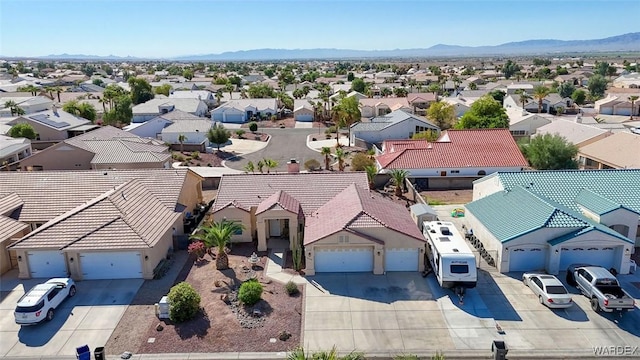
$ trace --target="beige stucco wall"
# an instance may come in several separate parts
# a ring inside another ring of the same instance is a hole
[[[235,235],[231,238],[231,242],[252,242],[252,235],[254,231],[251,221],[251,214],[244,210],[232,207],[228,207],[217,212],[213,214],[213,221],[217,222],[221,221],[225,219],[229,221],[236,221],[246,226],[241,235]]]
[[[193,211],[196,205],[203,201],[202,186],[202,180],[204,179],[192,171],[188,170],[186,175],[184,183],[177,202],[188,207],[186,211]]]
[[[59,143],[42,151],[22,160],[20,163],[21,168],[28,171],[33,166],[42,166],[44,170],[88,170],[92,169],[91,164],[94,154],[88,151],[74,147],[64,143]]]
[[[32,121],[28,119],[23,118],[19,118],[17,123],[27,123],[33,127],[35,131],[38,135],[40,140],[52,140],[61,141],[67,139],[68,135],[66,130],[60,131],[52,129],[37,122]]]
[[[24,230],[12,235],[5,239],[0,242],[0,274],[3,274],[8,271],[12,269],[12,265],[11,258],[13,257],[14,261],[13,262],[14,265],[18,263],[17,259],[17,255],[14,250],[9,251],[6,247],[27,234],[30,230],[28,228]]]
[[[496,192],[505,190],[500,181],[498,176],[489,176],[485,177],[478,180],[473,184],[473,201],[477,200],[492,194]]]
[[[617,209],[601,216],[600,218],[600,222],[608,227],[611,227],[615,225],[624,225],[629,227],[628,234],[625,234],[626,237],[636,242],[635,246],[639,246],[640,242],[637,238],[638,236],[638,230],[639,218],[638,214],[632,212],[625,209]]]
[[[289,244],[290,248],[295,247],[294,242],[297,236],[298,220],[298,215],[282,209],[272,209],[256,215],[256,224],[258,244],[258,251],[266,251],[268,247],[268,242],[270,225],[269,220],[280,220],[280,225],[281,233],[285,225],[285,220],[289,219]]]

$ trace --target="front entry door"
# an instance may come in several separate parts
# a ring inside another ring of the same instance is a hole
[[[276,220],[269,220],[270,226],[270,237],[280,237],[281,235],[280,219]]]

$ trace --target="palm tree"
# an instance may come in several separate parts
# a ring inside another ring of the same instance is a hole
[[[393,180],[395,184],[395,195],[399,197],[402,196],[403,186],[405,181],[406,181],[408,174],[409,173],[405,170],[401,169],[395,169],[390,172],[391,177]]]
[[[183,148],[183,144],[187,139],[187,138],[184,134],[180,134],[178,137],[178,141],[180,144],[180,152],[182,153],[184,152]]]
[[[217,100],[217,105],[220,105],[221,103],[221,99],[223,98],[223,94],[222,89],[218,89],[215,94],[216,102]]]
[[[369,165],[365,167],[365,169],[368,180],[368,184],[370,189],[374,189],[375,187],[375,177],[377,174],[378,170],[376,166],[374,165]]]
[[[543,101],[546,96],[550,94],[550,89],[544,86],[536,86],[533,91],[533,96],[538,102],[538,113],[542,112]]]
[[[339,171],[344,171],[344,162],[346,154],[342,148],[336,148],[336,150],[335,155],[338,161],[338,167]]]
[[[265,165],[265,164],[263,160],[259,160],[257,164],[257,167],[261,174],[262,172],[263,174],[263,169]]]
[[[329,164],[330,160],[331,150],[329,147],[322,147],[321,152],[321,153],[325,158],[325,170],[329,170]]]
[[[216,266],[216,270],[223,270],[229,268],[226,250],[227,245],[230,241],[233,235],[245,229],[244,225],[234,221],[229,221],[225,219],[219,222],[214,222],[209,226],[201,226],[196,234],[192,235],[191,239],[202,241],[208,249],[208,253],[211,254],[210,250],[213,246],[217,247]]]
[[[635,95],[633,96],[629,96],[628,100],[631,102],[631,110],[630,119],[633,120],[634,111],[634,107],[635,101],[637,101],[639,98],[639,96]],[[5,105],[6,107],[6,104]]]
[[[250,161],[245,165],[244,169],[246,173],[250,173],[249,172],[253,173],[255,170],[255,166],[253,162],[251,161]]]
[[[533,99],[532,98],[526,91],[520,91],[519,94],[519,99],[522,104],[522,108],[524,109],[527,102]]]
[[[234,89],[234,85],[230,83],[227,83],[224,88],[224,90],[230,94],[230,101],[232,98],[232,93]]]
[[[11,116],[14,116],[15,112],[15,109],[17,105],[14,100],[9,100],[4,103],[4,107],[10,110],[11,114]]]
[[[279,166],[278,162],[272,159],[265,158],[264,160],[263,158],[263,163],[267,168],[267,173],[270,173],[270,170],[275,168]]]
[[[14,105],[14,109],[12,113],[15,113],[16,117],[17,116],[25,115],[26,114],[25,110],[21,108],[22,107],[16,105],[15,107]]]

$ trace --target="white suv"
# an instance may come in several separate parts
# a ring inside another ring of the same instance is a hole
[[[73,297],[76,292],[76,287],[74,281],[69,278],[55,278],[49,280],[43,284],[39,284],[34,287],[19,299],[14,314],[16,323],[22,325],[30,325],[39,323],[45,320],[48,321],[52,320],[54,316],[54,310],[68,297]]]

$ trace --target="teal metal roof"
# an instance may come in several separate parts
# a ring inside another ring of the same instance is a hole
[[[616,210],[622,207],[622,205],[604,197],[588,189],[582,189],[577,195],[575,202],[596,214],[601,215],[605,214],[612,211]]]
[[[559,210],[545,200],[521,187],[517,187],[509,191],[502,191],[472,202],[465,206],[500,242],[505,242],[535,230],[545,227],[565,227],[582,228],[588,224]]]
[[[635,242],[606,227],[604,226],[591,226],[563,235],[547,242],[552,246],[554,246],[575,238],[590,232],[595,232],[593,231],[604,233],[633,244]]]
[[[501,191],[470,203],[466,205],[467,209],[500,241],[504,243],[528,233],[545,227],[550,228],[565,228],[576,230],[549,242],[559,243],[580,235],[587,229],[597,230],[628,242],[632,241],[609,228],[586,217],[579,212],[553,200],[549,199],[521,186],[517,186],[509,191]]]
[[[612,169],[610,170],[573,170],[551,171],[507,172],[496,173],[505,190],[510,190],[521,185],[546,198],[557,202],[579,212],[578,195],[585,189],[599,196],[588,198],[583,193],[579,200],[588,203],[589,209],[599,209],[595,212],[600,212],[612,209],[613,203],[640,214],[640,169]]]

